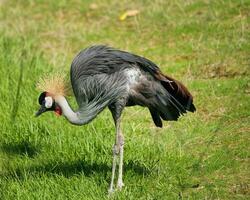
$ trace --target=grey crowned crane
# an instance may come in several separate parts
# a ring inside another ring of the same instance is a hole
[[[113,147],[113,158],[111,182],[109,192],[114,192],[114,180],[117,162],[117,156],[119,156],[119,164],[117,188],[121,189],[124,184],[122,179],[123,173],[123,156],[124,138],[121,128],[121,116],[123,109],[127,106],[131,106],[140,105],[148,108],[154,122],[157,127],[162,127],[162,120],[176,120],[188,111],[192,112],[196,111],[193,101],[192,95],[182,83],[162,73],[156,64],[145,58],[123,51],[101,45],[93,46],[81,51],[74,59],[71,66],[70,76],[72,89],[79,107],[76,111],[72,110],[65,97],[65,87],[60,77],[55,77],[51,79],[45,79],[39,84],[42,91],[38,100],[41,106],[39,110],[36,114],[36,117],[47,111],[54,111],[60,115],[64,115],[69,122],[76,125],[83,125],[90,122],[103,110],[108,107],[112,114],[116,129],[115,143]]]

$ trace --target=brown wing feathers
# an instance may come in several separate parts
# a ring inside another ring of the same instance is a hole
[[[155,74],[155,78],[156,78],[161,81],[161,82],[165,89],[166,89],[176,102],[180,110],[185,113],[187,111],[185,110],[193,112],[196,110],[194,105],[193,104],[193,98],[191,94],[187,89],[181,82],[174,79],[166,75],[165,75],[158,70],[157,70]]]
[[[193,104],[193,98],[192,96],[185,86],[180,82],[162,73],[156,64],[149,60],[143,57],[138,56],[124,52],[123,51],[122,58],[129,62],[133,63],[137,63],[143,70],[147,71],[153,76],[157,79],[160,80],[165,89],[167,90],[172,97],[173,104],[176,104],[178,110],[180,109],[181,112],[185,114],[186,110],[193,112],[195,111],[195,107]]]
[[[194,105],[193,104],[193,98],[191,94],[184,85],[180,82],[162,73],[156,64],[147,59],[142,57],[129,54],[129,57],[127,53],[126,56],[130,58],[130,61],[138,64],[141,68],[142,69],[148,72],[154,77],[161,82],[161,83],[168,93],[169,94],[164,97],[158,96],[158,98],[165,98],[167,102],[171,102],[171,105],[165,106],[164,108],[162,107],[164,103],[165,102],[159,104],[158,107],[154,107],[150,108],[150,112],[153,120],[156,126],[161,127],[162,127],[162,124],[161,119],[166,120],[177,120],[180,115],[187,112],[188,111],[194,112],[196,110]]]

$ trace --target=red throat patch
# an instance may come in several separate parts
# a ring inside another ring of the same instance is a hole
[[[57,105],[55,109],[55,113],[57,116],[61,116],[62,114],[62,109],[58,106]]]

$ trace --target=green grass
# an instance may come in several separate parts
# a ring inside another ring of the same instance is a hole
[[[197,110],[195,114],[190,113],[176,122],[165,122],[163,129],[155,128],[148,110],[139,107],[127,108],[123,115],[123,130],[125,134],[124,177],[125,187],[123,191],[115,193],[112,199],[250,199],[249,153],[250,113],[250,32],[250,0],[228,0],[208,1],[204,0],[150,1],[94,1],[98,9],[91,9],[91,1],[74,0],[69,4],[65,1],[39,1],[30,0],[11,1],[1,0],[0,5],[0,121],[0,199],[108,199],[107,192],[111,176],[112,148],[114,137],[114,127],[111,115],[106,109],[90,124],[80,127],[72,126],[63,118],[56,118],[52,112],[35,119],[34,114],[38,107],[37,99],[40,92],[35,89],[38,78],[46,73],[62,71],[68,74],[72,59],[78,51],[92,44],[106,44],[142,55],[156,62],[164,72],[182,81],[192,92]],[[127,9],[140,9],[140,14],[122,21],[117,18]],[[76,107],[75,99],[71,96],[70,103]]]

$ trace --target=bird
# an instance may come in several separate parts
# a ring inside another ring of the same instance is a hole
[[[196,109],[193,102],[193,97],[186,87],[179,81],[167,75],[163,74],[159,67],[153,62],[146,58],[135,54],[104,45],[94,45],[80,51],[75,57],[72,62],[70,72],[71,86],[79,108],[73,111],[66,98],[65,90],[65,84],[60,76],[55,75],[54,77],[46,78],[40,81],[40,89],[43,90],[38,99],[41,108],[36,112],[36,117],[47,111],[53,111],[58,115],[62,115],[71,123],[75,125],[84,125],[91,122],[100,113],[107,107],[110,111],[114,120],[115,130],[115,141],[113,147],[113,155],[111,180],[108,192],[113,193],[116,189],[121,190],[124,185],[123,180],[123,162],[124,146],[125,142],[123,132],[121,128],[121,116],[125,107],[137,105],[148,108],[153,121],[157,128],[163,126],[162,121],[177,121],[179,117],[188,112],[194,112]],[[118,176],[116,188],[114,182],[117,165],[118,167]]]

